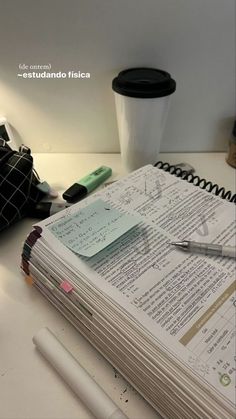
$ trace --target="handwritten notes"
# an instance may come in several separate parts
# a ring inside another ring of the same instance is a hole
[[[86,207],[79,210],[71,215],[67,216],[49,227],[52,234],[71,250],[76,253],[87,257],[91,257],[106,247],[140,222],[140,218],[123,213],[113,208],[107,203],[99,199]]]

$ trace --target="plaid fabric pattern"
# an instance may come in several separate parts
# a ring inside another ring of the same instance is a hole
[[[37,189],[37,185],[40,181],[35,174],[33,168],[33,159],[31,155],[23,151],[12,151],[2,138],[0,140],[0,231],[8,227],[15,222],[25,216],[30,208],[35,205],[42,198],[43,194]]]

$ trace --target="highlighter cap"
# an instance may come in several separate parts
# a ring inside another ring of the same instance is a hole
[[[32,217],[43,219],[50,216],[50,210],[52,203],[50,202],[40,202],[34,207],[33,205],[30,209],[28,213],[29,216]]]
[[[88,192],[86,187],[80,184],[76,183],[75,183],[63,193],[63,199],[64,199],[68,202],[75,202],[86,196]]]

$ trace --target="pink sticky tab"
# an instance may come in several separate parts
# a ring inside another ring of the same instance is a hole
[[[67,293],[71,292],[73,289],[73,288],[69,282],[65,280],[60,284],[60,288],[61,288]]]

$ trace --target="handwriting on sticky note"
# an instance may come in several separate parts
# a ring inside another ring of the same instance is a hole
[[[81,209],[53,224],[49,228],[53,235],[57,238],[67,247],[77,254],[90,257],[96,254],[139,223],[140,219],[134,216],[123,213],[112,207],[107,203],[99,199],[86,207]]]

